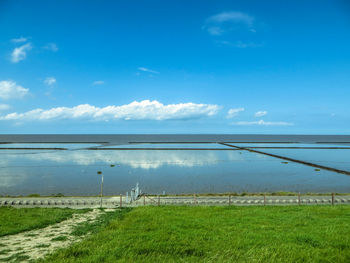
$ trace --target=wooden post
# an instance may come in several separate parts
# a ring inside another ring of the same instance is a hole
[[[298,205],[301,205],[301,201],[300,192],[298,194]]]
[[[102,209],[102,203],[103,199],[102,201],[103,197],[103,175],[102,173],[101,180],[101,197],[100,206]]]
[[[334,205],[335,197],[334,198],[334,193],[332,193],[332,205]]]
[[[122,194],[120,194],[120,209],[122,206]]]
[[[146,205],[145,196],[144,194],[143,199],[143,205],[145,206]]]
[[[264,193],[264,207],[266,204],[266,195]]]
[[[231,195],[229,195],[229,207],[231,204]]]
[[[160,206],[160,195],[158,195],[158,206]]]

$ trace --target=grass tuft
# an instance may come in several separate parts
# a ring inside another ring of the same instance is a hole
[[[36,246],[34,247],[36,248],[45,248],[50,247],[50,244],[40,244]]]
[[[0,255],[7,255],[10,251],[11,253],[11,249],[2,249],[4,250],[0,250]]]
[[[51,239],[51,241],[65,241],[69,238],[66,236],[61,235],[61,236],[56,237]]]
[[[4,258],[0,259],[0,263],[1,261],[4,262],[19,262],[28,261],[29,257],[30,256],[24,255],[24,252],[20,252],[15,254],[14,254],[6,258]]]

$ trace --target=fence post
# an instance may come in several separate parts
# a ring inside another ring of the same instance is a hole
[[[160,206],[160,195],[158,195],[158,206]]]
[[[143,199],[143,205],[145,206],[146,205],[145,196],[144,194]]]
[[[196,203],[196,196],[197,195],[193,194],[193,201],[195,205]]]
[[[100,208],[102,208],[103,204],[103,181],[104,177],[102,173],[101,180],[101,195]]]
[[[300,192],[298,194],[298,205],[301,205],[301,201]]]
[[[122,194],[120,194],[120,209],[122,206]]]
[[[334,198],[334,193],[332,193],[332,205],[334,205],[335,197]]]
[[[264,207],[266,204],[266,194],[264,194]]]
[[[229,207],[231,204],[231,195],[229,195]]]

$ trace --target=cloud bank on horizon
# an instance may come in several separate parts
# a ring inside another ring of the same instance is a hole
[[[114,105],[103,107],[102,108],[86,104],[79,105],[74,107],[58,107],[47,110],[40,109],[36,109],[23,113],[10,113],[4,116],[0,116],[0,120],[17,120],[26,121],[41,120],[78,119],[103,121],[123,119],[124,120],[155,120],[160,121],[164,120],[189,119],[195,119],[203,117],[209,117],[215,115],[218,111],[219,105],[203,104],[187,103],[171,104],[165,105],[157,101],[144,100],[139,102],[135,101],[129,104],[118,106]]]

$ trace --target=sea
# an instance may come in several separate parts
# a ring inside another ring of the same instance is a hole
[[[176,135],[162,134],[120,134],[116,135],[90,134],[59,135],[51,134],[12,135],[0,135],[0,196],[22,196],[35,195],[55,196],[59,195],[72,196],[96,196],[100,194],[102,179],[103,181],[103,195],[114,195],[125,194],[138,184],[143,192],[149,194],[259,193],[288,192],[313,193],[350,193],[350,135],[262,135],[244,134],[240,135],[218,134],[180,134]]]

